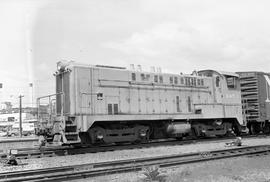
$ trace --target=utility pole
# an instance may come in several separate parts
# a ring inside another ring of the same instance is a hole
[[[23,97],[25,96],[21,95],[19,97],[19,123],[20,137],[22,137],[22,97]]]

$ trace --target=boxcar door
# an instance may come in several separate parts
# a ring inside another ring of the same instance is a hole
[[[269,122],[270,118],[270,75],[264,75],[265,81],[265,88],[266,89],[262,88],[263,93],[265,89],[266,94],[262,94],[260,95],[265,95],[263,99],[263,100],[265,103],[265,120],[268,120]]]

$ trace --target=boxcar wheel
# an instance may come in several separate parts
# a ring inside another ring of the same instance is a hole
[[[252,124],[250,126],[250,130],[249,130],[251,135],[257,135],[259,133],[257,129],[256,125]]]
[[[270,133],[270,129],[269,125],[266,125],[263,129],[263,133],[265,134],[269,134]]]

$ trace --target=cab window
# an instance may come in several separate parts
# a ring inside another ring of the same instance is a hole
[[[163,76],[159,76],[159,82],[162,83],[163,83]]]
[[[178,78],[176,77],[174,77],[174,84],[178,84]]]
[[[184,83],[184,78],[182,76],[180,79],[181,81],[182,86]]]
[[[216,77],[216,87],[219,87],[220,85],[220,77]]]
[[[173,77],[170,77],[169,80],[170,80],[170,84],[173,84]]]
[[[236,77],[231,76],[227,76],[226,78],[227,86],[229,89],[235,89],[236,87]]]
[[[201,84],[201,80],[199,79],[197,79],[197,85],[200,86]]]
[[[192,86],[194,86],[194,82],[193,78],[190,78],[191,87]]]
[[[158,75],[154,75],[154,82],[157,83],[158,83]]]
[[[142,72],[141,76],[141,80],[144,81],[149,81],[150,77],[150,74],[143,74]]]
[[[132,73],[132,81],[136,81],[136,74],[134,73]]]
[[[141,76],[141,81],[145,81],[145,74],[142,73]]]

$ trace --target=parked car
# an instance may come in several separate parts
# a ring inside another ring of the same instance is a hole
[[[13,128],[13,129],[8,131],[7,134],[9,136],[18,136],[19,134],[19,129],[15,128]]]
[[[0,137],[2,137],[7,136],[7,132],[3,131],[0,131]]]
[[[24,136],[28,136],[36,134],[35,133],[35,131],[22,131],[22,135]]]
[[[34,123],[22,123],[22,134],[23,136],[27,136],[31,135],[35,133],[35,130]],[[15,122],[12,127],[12,129],[9,135],[10,136],[15,136],[20,135],[20,126],[18,122]]]

